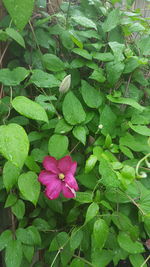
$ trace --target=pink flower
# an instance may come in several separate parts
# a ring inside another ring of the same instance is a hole
[[[63,195],[67,198],[72,198],[76,196],[76,192],[74,192],[78,190],[78,185],[74,176],[77,166],[77,162],[72,162],[72,160],[70,156],[66,156],[59,160],[57,160],[53,157],[49,156],[46,156],[43,161],[43,165],[45,169],[39,174],[39,179],[38,177],[39,182],[46,186],[45,194],[48,198],[52,200],[58,198],[61,191]]]

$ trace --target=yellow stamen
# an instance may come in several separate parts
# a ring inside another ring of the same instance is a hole
[[[63,180],[65,177],[66,176],[62,173],[61,173],[58,175],[59,179]]]

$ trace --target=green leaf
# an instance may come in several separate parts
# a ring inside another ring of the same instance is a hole
[[[43,57],[43,61],[46,69],[51,70],[49,71],[56,72],[61,71],[65,69],[65,66],[62,60],[55,55],[51,54],[44,54]]]
[[[86,131],[84,127],[82,126],[75,126],[73,130],[73,134],[79,141],[85,145],[86,141]]]
[[[58,159],[62,158],[67,153],[68,145],[69,142],[67,137],[65,136],[60,135],[56,134],[54,134],[54,135],[50,137],[48,145],[48,150],[50,155]]]
[[[79,182],[87,188],[92,189],[94,189],[95,186],[98,180],[97,181],[96,175],[92,172],[88,173],[90,174],[81,174],[77,176],[76,177]]]
[[[57,122],[55,129],[55,133],[62,134],[63,134],[72,130],[73,127],[70,125],[62,118],[63,119],[58,120],[58,124]]]
[[[75,200],[81,203],[91,203],[92,201],[93,194],[90,192],[78,192],[77,191]]]
[[[86,217],[85,222],[86,223],[93,219],[95,217],[96,217],[97,214],[99,210],[99,207],[97,203],[93,202],[88,208],[86,213]]]
[[[105,62],[114,60],[114,55],[113,57],[112,53],[108,52],[102,53],[97,52],[93,52],[92,54],[93,58],[95,58],[97,60]]]
[[[29,246],[24,244],[23,247],[23,252],[25,257],[28,261],[29,262],[31,263],[32,260],[34,255],[34,247],[33,246]]]
[[[51,228],[47,221],[41,218],[37,218],[33,221],[33,225],[40,231],[41,231],[45,232],[50,230]]]
[[[16,236],[18,241],[19,240],[21,243],[29,245],[33,245],[34,243],[29,232],[27,228],[26,229],[22,228],[18,228],[16,231]]]
[[[52,251],[56,251],[60,249],[61,247],[63,248],[67,242],[68,240],[69,242],[69,237],[67,233],[66,232],[62,232],[60,233],[59,233],[55,236],[50,245],[49,249],[50,253]]]
[[[22,1],[18,0],[3,0],[3,2],[13,21],[19,30],[22,30],[28,22],[32,13],[34,5],[34,0],[26,0]]]
[[[19,32],[12,28],[6,28],[6,30],[5,30],[8,36],[12,38],[14,40],[24,48],[25,48],[25,43],[23,38]]]
[[[86,118],[86,114],[80,102],[76,96],[71,92],[69,92],[65,97],[63,103],[63,114],[65,118],[65,119],[69,124],[74,125],[82,123],[85,119]]]
[[[139,39],[137,45],[143,55],[148,56],[150,55],[150,37],[148,36],[145,37],[144,35],[143,37]]]
[[[111,106],[106,105],[105,106],[101,113],[100,120],[100,124],[103,126],[101,131],[103,135],[107,136],[109,134],[111,136],[115,136],[115,130],[116,126],[117,118],[115,114],[110,107]]]
[[[129,30],[132,34],[132,32],[138,32],[139,34],[140,31],[144,31],[145,29],[145,28],[141,23],[137,22],[133,23],[129,28]]]
[[[107,95],[108,100],[114,103],[123,104],[131,106],[135,108],[136,109],[137,109],[142,112],[145,108],[136,102],[134,99],[130,98],[118,97],[114,97],[110,95]]]
[[[93,60],[92,59],[91,53],[90,55],[89,52],[87,50],[78,48],[74,48],[72,51],[78,55],[80,55],[80,56],[89,60]]]
[[[28,168],[30,170],[36,173],[39,173],[40,172],[40,168],[36,162],[35,161],[33,157],[34,156],[27,156],[25,163],[25,164]]]
[[[106,79],[103,73],[103,69],[99,68],[99,69],[94,70],[90,76],[89,77],[89,78],[97,81],[98,82],[102,83],[106,81]]]
[[[120,10],[116,8],[112,10],[108,15],[105,21],[104,22],[102,27],[103,27],[104,32],[108,32],[115,28],[120,22]]]
[[[92,256],[92,263],[94,267],[105,267],[109,265],[109,263],[113,260],[114,256],[114,252],[115,251],[109,250],[104,249],[100,251],[101,250],[97,249],[93,251]],[[99,264],[100,262],[100,266]]]
[[[127,59],[125,63],[126,63],[125,66],[124,73],[127,74],[132,72],[140,65],[139,58],[137,57],[129,57],[131,58]]]
[[[70,239],[70,244],[71,250],[73,250],[77,249],[80,245],[83,237],[83,233],[81,229],[80,231],[80,228],[76,228],[72,231]]]
[[[5,207],[6,208],[10,207],[15,204],[17,200],[17,196],[13,194],[9,194],[6,200],[4,208]]]
[[[19,177],[18,182],[19,189],[21,193],[23,196],[24,197],[35,205],[36,205],[39,197],[40,191],[40,183],[38,181],[36,173],[29,171],[29,172],[21,174]]]
[[[86,17],[78,15],[73,16],[71,17],[76,23],[85,27],[86,28],[93,28],[97,30],[96,24],[90,19],[89,19]]]
[[[88,159],[86,160],[85,169],[85,173],[89,173],[94,167],[97,161],[97,157],[94,155],[90,155]]]
[[[120,61],[124,60],[124,57],[123,52],[125,48],[125,46],[126,45],[122,44],[119,43],[115,41],[113,42],[109,42],[109,45],[112,50],[114,54],[114,57],[115,61]]]
[[[19,267],[21,266],[22,256],[22,245],[20,241],[16,240],[11,240],[7,246],[6,248],[5,259],[6,267]]]
[[[38,70],[33,70],[32,75],[29,81],[29,83],[33,83],[37,86],[39,87],[50,88],[56,87],[60,85],[60,83],[57,78],[53,75],[37,69]]]
[[[73,41],[71,37],[71,33],[67,30],[63,30],[61,34],[60,33],[60,38],[64,47],[69,50],[72,49],[73,49],[74,45]]]
[[[140,266],[144,267],[148,267],[147,266],[146,262],[143,266],[143,264],[145,260],[145,258],[140,254],[132,254],[134,255],[129,255],[129,258],[131,263],[133,267],[142,267]]]
[[[21,126],[12,123],[7,126],[0,126],[0,151],[5,158],[10,161],[15,165],[20,168],[22,168],[23,165],[28,154],[29,147],[29,143],[27,135],[23,128]]]
[[[14,214],[19,220],[22,219],[25,213],[25,205],[23,201],[19,199],[20,200],[16,200],[18,201],[12,206],[12,211]]]
[[[106,69],[107,77],[108,81],[112,86],[116,84],[116,83],[119,79],[123,71],[125,66],[124,63],[118,62],[117,63],[113,62],[109,62],[108,64],[107,62]]]
[[[24,115],[26,117],[36,120],[40,120],[46,122],[48,122],[48,118],[46,113],[43,107],[37,103],[31,100],[26,97],[22,96],[18,96],[14,98],[12,102],[12,105],[15,110],[22,115]]]
[[[139,125],[133,125],[130,121],[128,124],[131,129],[136,132],[142,135],[146,136],[150,136],[150,130],[147,126]]]
[[[20,171],[19,170],[16,166],[9,161],[7,161],[4,166],[3,171],[3,182],[5,187],[7,191],[7,192],[16,184],[17,184],[18,179]]]
[[[0,251],[4,249],[12,239],[13,238],[11,230],[6,230],[2,232],[0,236]]]
[[[92,108],[98,108],[102,103],[102,95],[101,97],[100,92],[93,87],[88,83],[86,81],[82,80],[82,84],[81,89],[82,96],[84,100],[87,105],[88,106]]]
[[[119,185],[119,181],[109,161],[108,161],[103,157],[103,153],[100,161],[99,170],[99,171],[102,177],[101,179],[101,183],[107,187],[118,187]]]
[[[117,239],[120,246],[120,247],[131,254],[134,254],[141,253],[145,252],[145,250],[141,242],[137,241],[134,242],[126,232],[120,232]]]
[[[100,219],[99,219],[95,221],[93,229],[93,234],[95,243],[94,243],[96,246],[96,248],[102,249],[104,246],[108,236],[109,230],[108,226],[105,221],[106,220]]]
[[[14,86],[18,85],[28,76],[30,72],[29,71],[22,67],[18,67],[12,70],[10,70],[6,68],[0,70],[0,82],[7,86]]]
[[[70,267],[80,267],[78,266],[82,267],[85,267],[85,265],[84,261],[83,261],[80,259],[73,259],[70,265]],[[145,267],[145,266],[144,265],[144,267]]]
[[[29,226],[27,229],[29,234],[30,234],[32,242],[34,245],[38,245],[38,247],[41,243],[41,238],[39,233],[35,226]]]

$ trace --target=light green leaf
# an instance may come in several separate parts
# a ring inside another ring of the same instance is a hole
[[[67,123],[64,119],[60,119],[56,125],[55,129],[55,133],[62,134],[63,134],[72,130],[73,127]]]
[[[85,169],[85,173],[89,173],[94,167],[97,161],[97,157],[94,155],[90,155],[88,159],[86,160]]]
[[[129,255],[129,258],[131,263],[133,267],[142,267],[140,266],[144,267],[148,267],[147,266],[146,262],[143,266],[143,264],[145,260],[145,258],[140,254],[131,254],[133,255]]]
[[[38,247],[41,243],[41,238],[39,233],[36,227],[34,226],[28,226],[30,227],[26,228],[27,229],[29,234],[30,234],[31,238],[29,239],[33,241],[31,242],[35,245],[38,245]]]
[[[91,54],[89,54],[89,52],[87,50],[78,48],[74,48],[72,51],[77,54],[84,58],[87,58],[85,59],[91,60],[92,58]]]
[[[84,26],[86,28],[93,28],[97,30],[96,24],[90,19],[89,19],[86,17],[79,15],[80,16],[75,15],[77,16],[72,16],[72,19],[77,23],[80,25]]]
[[[81,230],[77,228],[76,228],[72,231],[70,239],[70,244],[71,250],[73,250],[77,249],[80,245],[83,237],[83,233],[82,230]]]
[[[85,187],[90,189],[94,189],[95,185],[96,185],[98,180],[97,179],[97,178],[94,173],[91,172],[88,174],[83,173],[85,174],[81,174],[75,177],[77,178],[77,179],[80,183],[81,184],[85,186]]]
[[[12,206],[12,211],[14,214],[19,220],[22,219],[25,213],[25,205],[23,201],[19,199],[20,200],[16,200],[18,201]]]
[[[134,242],[126,232],[120,232],[117,239],[120,246],[120,247],[131,254],[134,254],[141,253],[145,252],[145,250],[141,242],[137,241]]]
[[[0,70],[0,82],[7,86],[15,86],[20,84],[20,82],[21,82],[28,76],[30,72],[24,68],[22,67],[18,67],[12,70],[10,70],[6,68]]]
[[[2,232],[0,236],[0,251],[3,250],[12,239],[13,238],[12,233],[12,231],[10,230],[6,230]]]
[[[150,130],[147,126],[139,125],[133,125],[130,121],[128,124],[131,129],[136,132],[142,135],[146,136],[150,136]]]
[[[81,89],[82,96],[84,100],[87,105],[88,106],[92,108],[98,108],[102,103],[102,96],[101,96],[99,91],[97,90],[84,80],[82,80],[82,84]]]
[[[13,21],[19,30],[22,30],[28,22],[32,13],[34,6],[34,0],[22,0],[24,1],[16,0],[3,0],[3,2]]]
[[[92,198],[93,196],[92,192],[77,192],[76,195],[75,201],[77,201],[81,203],[91,203],[92,202]]]
[[[93,230],[94,242],[95,240],[94,244],[95,244],[97,248],[102,249],[104,246],[108,236],[109,230],[108,226],[105,221],[106,220],[100,219],[98,219],[94,224]]]
[[[138,39],[137,45],[139,49],[140,49],[142,54],[146,56],[149,56],[150,54],[150,36],[148,35],[147,37],[143,36],[142,38]]]
[[[61,232],[57,234],[52,241],[49,248],[50,253],[52,251],[56,251],[58,250],[65,245],[67,240],[69,240],[69,237],[67,233],[65,232]]]
[[[12,105],[15,110],[22,115],[24,115],[26,117],[36,120],[40,120],[46,122],[48,122],[48,118],[46,113],[43,107],[37,103],[31,100],[26,97],[22,96],[18,96],[14,98],[12,102]]]
[[[17,200],[17,196],[14,194],[9,194],[6,200],[5,204],[4,208],[5,206],[5,208],[10,207],[15,204]]]
[[[73,130],[73,134],[79,141],[85,145],[86,141],[86,131],[84,127],[82,126],[75,126],[75,128]]]
[[[85,267],[85,264],[82,260],[78,259],[73,259],[70,265],[70,267],[80,267],[78,266],[82,267]],[[145,266],[144,265],[144,267],[145,267]]]
[[[115,28],[120,22],[120,10],[116,8],[112,10],[108,15],[105,21],[104,22],[102,27],[103,27],[104,32],[108,32]]]
[[[120,61],[124,60],[124,57],[123,52],[125,48],[125,46],[126,45],[122,44],[119,43],[115,41],[113,42],[109,42],[109,45],[112,50],[114,54],[114,57],[115,61]]]
[[[108,161],[103,157],[103,153],[100,161],[99,170],[99,171],[102,177],[101,179],[101,183],[107,187],[118,187],[119,185],[119,181],[109,161]]]
[[[101,53],[97,52],[93,52],[92,54],[93,58],[95,58],[97,60],[105,62],[114,60],[114,55],[113,57],[112,53],[108,52]]]
[[[137,57],[132,57],[128,58],[125,62],[125,64],[124,73],[127,74],[133,72],[136,68],[140,66],[139,58]]]
[[[103,73],[103,69],[99,68],[99,69],[94,70],[90,76],[89,77],[89,78],[97,81],[101,83],[105,82],[106,79]]]
[[[5,187],[7,191],[7,192],[16,184],[17,184],[18,179],[20,171],[12,162],[8,161],[7,161],[4,166],[3,171],[3,182]]]
[[[36,162],[35,162],[34,158],[30,155],[31,156],[27,156],[25,163],[25,164],[28,168],[30,170],[36,173],[39,173],[40,172],[40,168]]]
[[[136,102],[134,99],[130,98],[118,97],[114,97],[110,95],[107,95],[108,100],[114,103],[123,104],[128,105],[134,107],[134,108],[140,110],[138,111],[143,111],[145,108]]]
[[[116,83],[119,79],[121,75],[123,72],[125,66],[124,63],[118,62],[117,63],[113,62],[109,62],[108,64],[107,62],[106,69],[107,77],[108,81],[112,86],[116,84]]]
[[[12,38],[14,40],[24,48],[25,48],[25,43],[23,38],[19,32],[12,28],[6,28],[6,30],[5,30],[8,36]]]
[[[29,143],[27,135],[23,128],[21,126],[12,123],[7,126],[0,126],[0,151],[5,158],[10,161],[15,165],[20,168],[22,168],[28,154],[29,147]]]
[[[86,218],[85,223],[86,223],[93,219],[97,214],[99,210],[99,207],[97,203],[93,202],[88,208],[86,214]]]
[[[6,267],[19,267],[21,266],[22,256],[22,245],[20,241],[16,240],[11,240],[7,246],[6,248],[5,259]]]
[[[56,72],[61,71],[65,69],[65,65],[64,65],[63,61],[60,61],[62,60],[55,55],[51,54],[46,53],[48,54],[44,54],[43,57],[43,61],[46,69],[51,70],[49,71]]]
[[[29,81],[30,83],[34,83],[36,86],[40,87],[49,88],[56,87],[60,85],[60,81],[58,81],[58,79],[53,75],[45,72],[41,70],[33,70],[33,73]]]
[[[77,97],[71,92],[69,92],[65,97],[63,103],[63,114],[65,118],[65,119],[69,124],[74,125],[82,123],[84,121],[86,117],[86,113],[85,113],[81,104]]]
[[[24,197],[35,205],[37,204],[38,199],[40,192],[40,183],[38,181],[36,173],[29,171],[29,172],[21,174],[19,177],[18,182],[19,189],[21,193],[23,196]]]
[[[48,145],[48,150],[50,155],[58,159],[62,158],[66,153],[67,155],[68,144],[69,142],[67,137],[65,136],[60,135],[56,134],[54,134],[54,135],[50,137]]]
[[[101,113],[100,118],[100,124],[103,126],[101,131],[103,135],[107,136],[109,134],[111,136],[115,136],[115,130],[116,126],[117,118],[115,114],[110,107],[111,106],[106,105],[105,106]]]

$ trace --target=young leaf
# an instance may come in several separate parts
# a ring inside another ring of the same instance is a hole
[[[85,173],[89,173],[94,167],[97,161],[97,157],[94,155],[90,155],[90,156],[86,161],[85,169]]]
[[[22,256],[22,245],[20,241],[16,240],[11,240],[7,246],[6,248],[5,259],[6,267],[19,267],[21,266]]]
[[[99,219],[94,223],[93,232],[93,233],[95,244],[97,248],[102,249],[104,246],[108,236],[109,230],[108,226],[105,221],[106,220],[100,219]]]
[[[22,96],[18,96],[13,99],[12,104],[13,108],[22,115],[24,115],[26,117],[36,120],[40,120],[46,122],[48,122],[48,118],[46,113],[43,107],[37,103],[31,100],[26,97]]]
[[[74,125],[82,123],[85,120],[86,116],[85,111],[84,111],[82,106],[80,102],[76,96],[71,92],[69,92],[65,97],[63,103],[63,112],[65,119],[69,124]]]
[[[88,208],[86,213],[86,217],[85,222],[86,223],[93,219],[97,214],[99,210],[99,207],[97,203],[93,202]]]
[[[9,194],[5,203],[5,206],[3,207],[7,208],[15,204],[17,200],[17,196],[13,194]]]
[[[23,165],[28,154],[29,147],[29,143],[27,135],[23,128],[17,124],[12,123],[7,126],[0,126],[0,151],[5,158],[10,161],[15,165],[20,168],[22,168]]]
[[[79,141],[85,145],[86,141],[86,131],[84,127],[82,126],[75,126],[75,128],[73,130],[73,134]]]
[[[16,166],[9,161],[7,161],[4,166],[3,171],[3,182],[6,189],[8,191],[16,184],[17,184],[18,179],[20,171],[19,170]]]
[[[12,28],[6,28],[6,30],[5,30],[9,37],[11,37],[13,39],[24,48],[25,48],[25,43],[23,38],[19,32]]]
[[[19,176],[18,183],[19,189],[21,193],[24,197],[35,205],[36,205],[40,192],[40,183],[38,182],[36,173],[29,171],[28,173],[24,173]]]
[[[67,137],[65,136],[60,135],[56,134],[54,134],[54,135],[50,137],[48,145],[48,150],[50,155],[57,158],[58,159],[62,158],[67,153],[68,145],[69,142]]]

